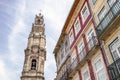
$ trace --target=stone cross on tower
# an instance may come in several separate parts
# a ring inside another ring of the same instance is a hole
[[[45,49],[46,43],[45,28],[44,19],[42,14],[40,13],[41,14],[37,15],[36,14],[35,21],[32,26],[32,29],[29,36],[28,40],[28,44],[26,49],[25,50],[25,59],[22,73],[21,80],[44,80],[44,65],[46,58],[46,47]]]

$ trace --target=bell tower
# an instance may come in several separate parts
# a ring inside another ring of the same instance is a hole
[[[40,13],[41,14],[37,15],[36,14],[35,21],[32,25],[32,29],[29,36],[28,41],[27,48],[25,50],[25,59],[22,73],[21,80],[44,80],[44,65],[46,58],[46,47],[45,49],[46,43],[45,28],[44,19],[42,14]]]

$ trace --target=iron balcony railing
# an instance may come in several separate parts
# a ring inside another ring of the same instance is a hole
[[[67,71],[61,76],[63,77],[60,77],[60,80],[69,80],[69,69],[65,70]]]
[[[110,65],[109,64],[108,69],[110,76],[110,80],[120,80],[120,58],[114,62]]]
[[[116,0],[116,1],[112,6],[111,8],[110,6],[110,9],[105,16],[98,25],[96,29],[99,37],[100,37],[102,33],[106,30],[107,26],[108,28],[110,24],[120,13],[120,0]]]
[[[98,45],[98,41],[97,37],[93,36],[88,42],[82,50],[78,55],[79,56],[76,56],[75,60],[71,63],[70,68],[70,72],[73,72],[76,68],[78,65],[79,64],[84,60],[85,60],[86,56],[88,56],[90,51],[94,48],[92,47],[94,47]]]

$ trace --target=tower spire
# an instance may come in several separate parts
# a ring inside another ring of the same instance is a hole
[[[46,47],[45,49],[46,43],[46,38],[45,33],[44,20],[43,16],[40,12],[40,14],[35,16],[35,20],[33,24],[32,25],[32,29],[28,39],[28,44],[26,49],[25,50],[25,59],[22,73],[21,80],[44,80],[44,65],[46,58]]]

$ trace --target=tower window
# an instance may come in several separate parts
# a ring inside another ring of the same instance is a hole
[[[40,19],[38,19],[37,23],[40,24]]]
[[[37,60],[33,59],[31,65],[31,70],[36,70],[36,61]]]

